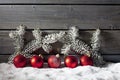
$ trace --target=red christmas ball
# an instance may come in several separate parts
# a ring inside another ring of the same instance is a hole
[[[43,66],[43,64],[44,62],[42,57],[37,55],[35,55],[31,58],[30,62],[32,66],[33,67],[38,68],[42,68]]]
[[[92,66],[93,65],[93,61],[92,58],[86,55],[82,55],[80,58],[80,64],[83,66],[91,65]]]
[[[48,59],[48,63],[49,67],[54,68],[59,68],[61,64],[61,61],[59,55],[51,55]]]
[[[74,56],[67,56],[64,61],[64,62],[66,66],[67,67],[72,68],[76,68],[74,67],[78,66],[78,59]]]
[[[22,55],[20,54],[14,57],[16,58],[13,59],[13,63],[17,68],[21,68],[26,66],[27,62],[27,59]]]

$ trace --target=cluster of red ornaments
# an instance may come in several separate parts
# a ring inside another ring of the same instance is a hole
[[[32,58],[31,59],[27,59],[27,58],[20,54],[16,56],[13,60],[14,65],[18,68],[21,68],[27,66],[28,62],[32,67],[38,68],[42,68],[44,63],[43,57],[36,55],[32,56]],[[70,55],[69,55],[65,57],[64,62],[65,66],[70,68],[74,68],[78,66],[78,61],[77,57]],[[51,55],[50,57],[49,55],[48,62],[48,66],[52,68],[59,68],[61,65],[61,61],[60,57],[55,55]],[[93,61],[92,58],[86,55],[82,55],[79,60],[80,61],[80,65],[82,66],[91,65],[92,66],[93,65]]]
[[[78,65],[78,59],[74,56],[67,56],[64,61],[64,62],[66,66],[66,67],[73,68],[77,67]],[[79,60],[80,62],[81,67],[82,66],[86,66],[89,65],[93,66],[93,62],[92,58],[86,55],[82,55]]]

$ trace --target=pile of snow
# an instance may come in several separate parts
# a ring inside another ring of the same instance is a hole
[[[39,69],[30,67],[20,68],[15,68],[14,65],[5,63],[1,63],[0,66],[0,80],[120,80],[120,63],[111,63],[105,67],[101,68],[92,66],[79,66],[75,68],[71,69],[72,68],[67,68],[65,67],[56,69],[50,68],[43,68]]]

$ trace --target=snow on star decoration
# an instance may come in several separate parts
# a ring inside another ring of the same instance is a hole
[[[98,29],[94,32],[90,42],[91,44],[90,46],[81,40],[80,37],[79,33],[77,32],[80,30],[75,27],[71,27],[68,31],[61,31],[57,33],[54,33],[48,34],[44,36],[42,35],[43,33],[44,32],[39,29],[39,28],[32,31],[32,33],[35,39],[29,42],[25,45],[24,42],[25,27],[23,26],[19,26],[16,31],[14,31],[10,32],[9,36],[14,40],[15,50],[14,54],[12,54],[9,58],[9,63],[13,63],[14,58],[18,55],[22,55],[27,58],[30,58],[35,55],[31,54],[33,52],[40,48],[41,48],[47,53],[51,53],[49,52],[53,50],[51,49],[53,49],[51,44],[53,44],[54,42],[54,44],[58,41],[62,43],[63,45],[61,49],[61,54],[68,55],[73,52],[78,54],[81,55],[86,55],[91,58],[92,58],[93,62],[94,65],[97,66],[101,66],[104,62],[102,57],[99,51],[101,42],[100,39],[100,29]]]

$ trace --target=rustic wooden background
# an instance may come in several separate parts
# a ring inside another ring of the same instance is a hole
[[[14,50],[13,44],[12,43],[13,41],[9,38],[8,34],[11,30],[15,30],[15,28],[21,24],[23,24],[27,26],[28,30],[33,30],[33,29],[38,27],[44,30],[51,31],[62,30],[66,29],[65,30],[72,26],[78,26],[80,30],[80,33],[83,39],[87,42],[88,42],[90,38],[92,33],[98,28],[102,29],[102,35],[101,33],[102,39],[101,52],[105,60],[115,62],[120,62],[120,0],[0,0],[0,62],[7,62],[7,59],[10,54],[13,54]]]

